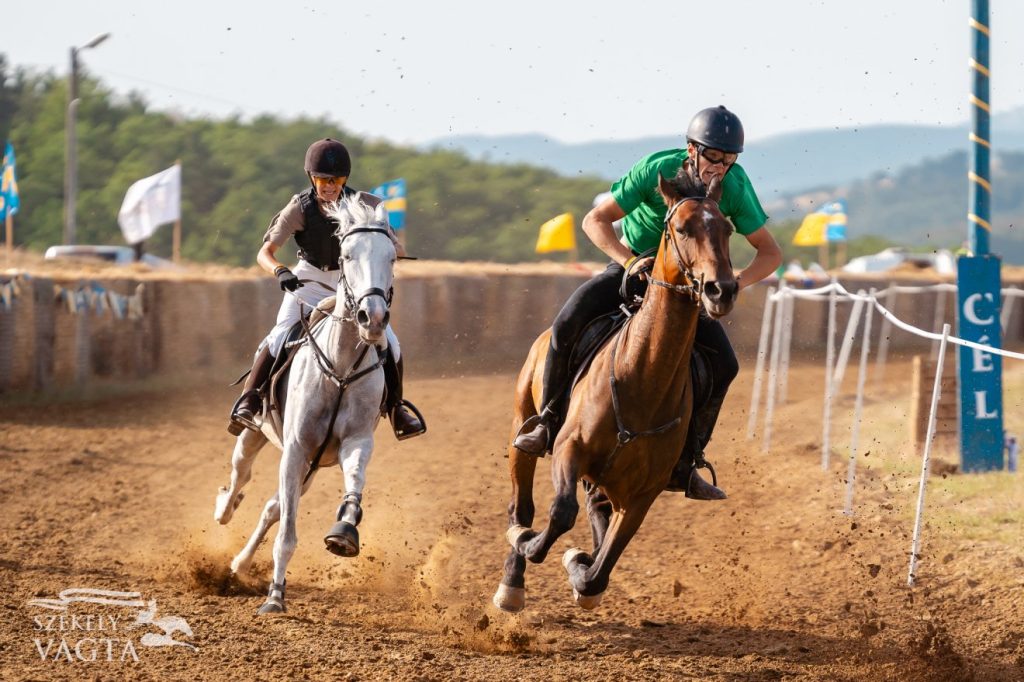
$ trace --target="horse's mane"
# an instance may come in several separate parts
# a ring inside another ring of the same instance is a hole
[[[329,217],[334,219],[340,226],[334,235],[339,236],[344,234],[350,229],[356,226],[373,225],[382,222],[377,219],[375,206],[371,206],[357,196],[343,197],[327,206],[326,211]]]
[[[677,173],[673,178],[666,178],[666,181],[674,188],[681,198],[696,197],[703,198],[707,196],[707,187],[699,178],[695,179],[691,175],[687,170],[687,163],[684,162]]]

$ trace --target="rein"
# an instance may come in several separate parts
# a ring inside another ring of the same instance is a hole
[[[312,349],[318,367],[339,389],[332,410],[325,436],[312,459],[308,470],[303,480],[303,486],[307,483],[317,469],[333,433],[333,425],[340,410],[340,404],[346,388],[359,379],[381,368],[384,364],[385,356],[376,345],[377,361],[362,370],[356,370],[364,360],[371,347],[360,340],[359,344],[362,348],[357,358],[344,376],[339,375],[330,359],[316,342],[313,332],[306,317],[300,314],[300,320],[306,340]],[[351,321],[362,300],[371,296],[381,296],[389,307],[393,297],[393,287],[387,292],[378,287],[369,287],[356,298],[341,267],[340,272],[340,279],[345,297],[345,314],[339,316],[332,314],[328,315],[333,322]],[[343,242],[349,235],[360,233],[379,233],[390,237],[390,231],[386,228],[370,227],[357,227],[349,230],[339,237],[339,242]],[[301,307],[305,305],[297,296]],[[322,282],[315,282],[325,287]],[[315,280],[304,280],[303,283]]]
[[[631,431],[625,425],[621,415],[621,409],[617,389],[618,381],[615,375],[615,362],[618,348],[622,343],[626,331],[624,327],[619,333],[618,338],[612,348],[610,360],[609,379],[613,410],[618,431],[616,446],[605,461],[605,463],[595,481],[601,479],[608,468],[613,462],[621,449],[638,438],[660,434],[675,428],[682,422],[682,414],[672,420],[658,427],[638,432]],[[632,322],[632,316],[627,324]],[[689,390],[689,382],[686,386]]]
[[[390,308],[393,297],[393,287],[386,292],[378,287],[370,287],[356,297],[345,276],[343,267],[340,267],[340,279],[344,290],[346,312],[353,314],[357,310],[359,305],[365,298],[376,295],[382,297]],[[339,243],[343,243],[345,239],[354,234],[363,233],[375,233],[382,234],[391,239],[390,229],[385,228],[368,226],[352,228],[339,237]]]
[[[704,279],[703,274],[699,279],[694,276],[691,270],[684,265],[678,245],[674,237],[670,236],[670,221],[677,209],[685,202],[689,200],[702,201],[700,197],[684,197],[675,202],[666,214],[664,221],[663,239],[672,246],[672,250],[675,256],[678,267],[688,284],[678,284],[656,279],[648,274],[649,283],[665,288],[671,291],[689,296],[699,301],[704,289]]]
[[[357,359],[350,369],[348,373],[339,383],[339,390],[332,411],[325,437],[311,460],[309,468],[303,480],[303,486],[307,483],[319,466],[320,461],[333,433],[333,425],[340,409],[340,404],[345,390],[351,383],[368,374],[375,371],[383,365],[384,355],[377,349],[378,360],[363,370],[353,373],[365,357],[371,346],[361,343],[363,347]]]
[[[618,431],[616,445],[595,480],[599,480],[613,462],[621,449],[638,438],[661,434],[674,428],[682,422],[682,414],[670,421],[657,427],[638,432],[632,431],[625,426],[617,390],[618,381],[615,375],[615,366],[617,352],[625,337],[626,327],[619,332],[616,342],[612,347],[609,368],[609,381],[613,410]],[[697,197],[684,197],[673,204],[666,214],[664,225],[663,239],[670,243],[678,265],[688,284],[683,285],[655,279],[650,272],[647,277],[649,283],[666,288],[673,292],[686,295],[699,303],[703,292],[704,284],[703,274],[698,280],[683,263],[680,251],[675,239],[670,234],[670,222],[676,210],[687,200],[702,201]],[[690,384],[686,383],[687,389],[690,390]],[[632,315],[627,325],[632,322]]]

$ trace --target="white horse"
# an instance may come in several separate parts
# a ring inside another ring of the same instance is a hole
[[[298,348],[288,372],[286,389],[281,392],[284,416],[264,421],[261,433],[246,429],[237,439],[232,458],[231,484],[217,495],[215,520],[227,524],[242,498],[241,488],[248,482],[256,454],[269,439],[282,449],[278,491],[265,505],[259,521],[246,546],[234,558],[230,567],[235,574],[244,575],[271,525],[281,522],[273,549],[274,569],[267,599],[258,613],[284,612],[285,570],[297,544],[296,523],[299,498],[309,487],[317,467],[340,463],[344,475],[345,493],[334,524],[324,539],[328,550],[341,556],[356,556],[360,550],[357,528],[362,516],[361,501],[385,386],[381,359],[386,348],[390,296],[396,252],[383,207],[372,208],[356,199],[343,198],[328,211],[340,226],[335,236],[341,241],[340,280],[336,291],[336,310],[312,329],[311,338]]]

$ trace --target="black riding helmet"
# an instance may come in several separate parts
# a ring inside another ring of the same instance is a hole
[[[330,138],[326,138],[314,142],[307,150],[305,157],[305,171],[310,174],[317,174],[338,177],[348,177],[351,172],[351,159],[347,148],[339,141]]]
[[[721,105],[717,107],[703,109],[694,116],[689,124],[686,136],[688,140],[708,148],[717,149],[727,153],[739,153],[743,152],[744,132],[739,117]]]

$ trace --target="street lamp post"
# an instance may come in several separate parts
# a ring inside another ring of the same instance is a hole
[[[66,117],[65,150],[65,207],[64,244],[70,245],[76,242],[77,158],[76,119],[78,103],[78,53],[82,50],[95,47],[110,37],[111,33],[104,33],[95,37],[83,46],[70,48],[70,64],[68,88],[68,105]]]

